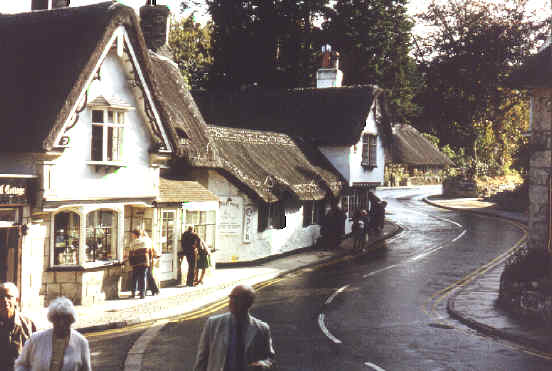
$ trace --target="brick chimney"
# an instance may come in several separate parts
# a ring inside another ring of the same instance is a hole
[[[316,88],[342,87],[343,74],[341,70],[339,70],[339,53],[335,51],[332,51],[331,45],[327,44],[322,47],[322,56],[321,67],[317,70],[316,75]]]
[[[60,8],[64,7],[68,7],[70,4],[70,0],[52,0],[52,9]]]
[[[156,51],[168,42],[169,16],[170,13],[168,7],[164,5],[156,5],[156,0],[148,0],[145,6],[140,7],[140,18],[141,28],[148,48],[154,51]]]

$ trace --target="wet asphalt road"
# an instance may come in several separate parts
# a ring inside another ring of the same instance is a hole
[[[252,313],[270,323],[277,353],[278,370],[543,370],[552,368],[552,361],[522,352],[513,345],[482,336],[449,318],[445,309],[446,297],[441,297],[441,291],[516,244],[524,234],[515,225],[495,219],[439,209],[421,202],[422,194],[438,193],[438,189],[425,188],[421,190],[384,190],[376,193],[388,201],[387,217],[405,228],[403,233],[385,243],[387,247],[377,254],[327,266],[321,269],[301,271],[259,291]],[[204,317],[196,320],[168,323],[149,346],[142,370],[191,370]],[[96,341],[98,348],[103,344],[106,354],[93,356],[95,366],[107,356],[108,345],[117,339],[103,340],[99,337]],[[131,344],[130,338],[122,334],[118,337],[122,344]],[[114,366],[119,356],[112,346],[112,361]]]

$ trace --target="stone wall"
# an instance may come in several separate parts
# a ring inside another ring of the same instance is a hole
[[[46,272],[45,293],[47,303],[48,302],[59,296],[65,296],[72,300],[75,305],[89,305],[111,299],[117,299],[121,290],[121,265],[114,265],[95,269],[74,271],[50,271]]]
[[[527,243],[528,251],[536,252],[540,249],[547,255],[546,248],[548,244],[547,217],[549,206],[548,201],[549,177],[552,172],[551,130],[552,126],[552,89],[531,89],[532,100],[531,105],[531,134],[529,143],[532,153],[530,160],[529,181],[529,214],[528,225],[529,235]],[[552,325],[552,284],[546,276],[549,268],[547,268],[534,279],[522,281],[511,278],[509,279],[502,277],[499,293],[499,305],[523,317],[528,317],[538,319],[548,325]],[[519,272],[530,273],[532,269],[531,264],[524,263]]]
[[[535,89],[531,91],[532,99],[532,118],[531,127],[530,146],[534,152],[530,159],[529,182],[529,233],[528,248],[541,248],[547,245],[547,225],[548,197],[548,178],[551,173],[552,164],[551,139],[552,111],[552,89]]]

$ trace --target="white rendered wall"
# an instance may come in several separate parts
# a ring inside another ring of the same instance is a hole
[[[362,158],[362,134],[358,143],[352,146],[329,146],[319,147],[319,149],[346,180],[351,187],[356,182],[374,182],[383,183],[384,179],[384,151],[380,133],[378,133],[373,110],[370,110],[363,133],[377,135],[377,167],[373,168],[369,168],[361,166]]]
[[[361,165],[362,159],[362,134],[358,143],[351,147],[350,148],[350,174],[349,185],[351,186],[356,182],[377,182],[382,184],[384,180],[384,169],[385,163],[383,145],[381,135],[382,134],[378,132],[372,108],[366,121],[366,125],[363,131],[363,134],[373,134],[377,135],[377,166],[374,168],[364,167]]]
[[[320,234],[320,226],[314,225],[303,228],[303,209],[293,210],[286,210],[286,229],[268,229],[258,234],[258,207],[255,201],[249,197],[215,171],[209,171],[208,182],[208,189],[220,198],[233,197],[240,197],[243,202],[243,208],[241,212],[241,234],[224,234],[217,228],[215,260],[219,263],[242,261],[250,261],[307,247],[312,246]],[[250,242],[244,242],[243,234],[244,216],[244,209],[251,206],[253,212],[251,218],[252,222]],[[217,215],[217,226],[221,215],[221,211]]]
[[[47,200],[77,200],[111,198],[154,197],[157,191],[155,186],[158,178],[158,169],[149,166],[149,148],[151,140],[145,127],[144,120],[136,110],[128,111],[125,116],[123,147],[123,161],[127,166],[107,171],[101,170],[96,173],[96,166],[86,164],[91,159],[92,117],[91,110],[87,108],[80,113],[77,124],[64,134],[70,136],[70,143],[61,156],[54,161],[55,165],[53,173],[53,194],[47,195]],[[110,52],[106,58],[100,70],[100,80],[94,80],[88,91],[88,103],[100,95],[106,96],[114,96],[135,107],[139,106],[136,99],[129,88],[122,65],[114,52]]]

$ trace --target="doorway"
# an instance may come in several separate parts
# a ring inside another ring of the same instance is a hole
[[[0,228],[0,282],[5,282],[7,281],[15,283],[20,288],[20,269],[21,253],[19,233],[19,227],[10,227],[8,228]]]
[[[176,210],[170,210],[162,209],[159,214],[160,218],[160,234],[159,238],[161,254],[159,270],[157,276],[160,281],[165,281],[172,280],[177,278],[176,265],[176,249],[177,237]]]

